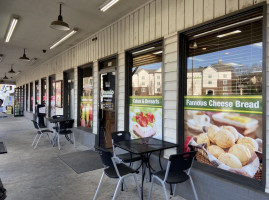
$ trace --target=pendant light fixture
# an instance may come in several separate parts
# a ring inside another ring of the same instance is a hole
[[[13,63],[11,66],[11,70],[7,72],[10,73],[16,73],[13,69]]]
[[[61,14],[61,9],[62,3],[60,3],[60,16],[59,14],[58,19],[57,21],[53,21],[50,25],[51,28],[58,30],[65,31],[70,30],[69,25],[63,21],[63,18]]]
[[[19,59],[23,61],[27,61],[27,62],[31,60],[26,56],[25,51],[26,49],[24,47],[24,52],[23,56],[19,58]]]
[[[5,74],[5,77],[2,78],[6,80],[9,78],[6,76],[6,72]]]

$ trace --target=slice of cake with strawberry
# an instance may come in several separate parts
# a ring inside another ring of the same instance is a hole
[[[142,138],[146,137],[150,137],[154,136],[157,132],[157,129],[155,123],[155,118],[154,114],[150,113],[149,113],[139,112],[141,113],[136,113],[136,115],[132,118],[133,124],[133,133],[138,137]]]

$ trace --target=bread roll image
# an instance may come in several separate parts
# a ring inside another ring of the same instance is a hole
[[[208,136],[208,137],[212,143],[216,144],[216,142],[215,138],[217,134],[220,129],[220,128],[215,125],[212,125],[208,127],[208,132],[207,130]]]
[[[208,134],[203,133],[197,136],[197,144],[201,144],[206,143],[207,144],[207,148],[210,144],[210,141],[207,135]]]
[[[239,134],[237,130],[235,130],[237,129],[231,126],[223,126],[222,128],[227,130],[231,132],[234,136],[235,138],[235,142],[238,140],[239,136]]]
[[[242,165],[240,161],[237,157],[232,154],[228,153],[223,153],[219,156],[218,160],[223,163],[232,168],[240,168],[238,169],[242,168]]]
[[[251,154],[249,149],[245,146],[241,144],[237,144],[233,145],[229,150],[228,153],[230,153],[234,155],[239,159],[243,166],[246,165],[249,161],[251,157]]]
[[[217,158],[223,153],[225,153],[225,151],[223,149],[216,145],[212,145],[208,147],[207,146],[207,151]]]
[[[240,138],[237,142],[237,144],[241,144],[247,147],[250,151],[251,155],[255,152],[253,151],[258,151],[258,145],[257,141],[252,138],[248,137],[242,137],[244,138]]]
[[[225,129],[221,129],[216,136],[216,143],[219,147],[224,148],[229,148],[235,144],[235,138],[233,134],[229,131]]]

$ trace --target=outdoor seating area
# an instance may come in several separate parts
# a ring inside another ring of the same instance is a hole
[[[70,200],[77,199],[84,200],[93,199],[103,172],[104,168],[99,169],[78,174],[62,161],[58,156],[88,150],[88,148],[78,143],[74,149],[72,144],[66,141],[62,142],[60,152],[57,147],[53,147],[45,137],[40,140],[36,149],[31,146],[32,141],[36,134],[36,130],[33,126],[33,122],[23,117],[21,118],[1,119],[0,135],[0,139],[4,141],[6,145],[8,154],[0,154],[1,158],[0,167],[0,176],[4,186],[7,191],[7,199],[36,199],[37,194],[40,199],[61,199]],[[132,176],[124,178],[124,191],[118,190],[116,199],[140,199],[135,182]],[[111,179],[104,175],[102,185],[99,189],[98,195],[96,199],[112,199],[118,180],[113,178]],[[152,199],[164,199],[164,195],[161,186],[156,185]],[[148,198],[149,189],[150,185],[149,180],[145,180],[144,189],[144,199]],[[141,187],[141,172],[136,174],[137,182]],[[172,199],[178,200],[182,200],[181,196],[176,196]],[[139,161],[132,165],[136,168],[140,165]],[[17,126],[15,128],[12,124],[16,122]],[[121,167],[119,167],[119,173],[123,176],[121,173]],[[43,177],[43,181],[40,181],[40,177]],[[107,161],[111,164],[112,160]],[[128,169],[129,162],[126,167]],[[114,156],[112,154],[108,156]],[[123,166],[125,164],[119,164]]]
[[[269,102],[269,44],[269,0],[259,0],[85,0],[56,2],[52,0],[10,0],[0,2],[0,139],[0,200],[85,200],[130,199],[149,200],[212,200],[238,200],[269,199]]]

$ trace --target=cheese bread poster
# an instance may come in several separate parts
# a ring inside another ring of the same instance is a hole
[[[241,96],[185,96],[184,102],[185,142],[185,151],[189,151],[189,147],[194,147],[198,152],[197,161],[206,164],[241,175],[256,179],[261,180],[262,164],[262,95],[243,95]]]

